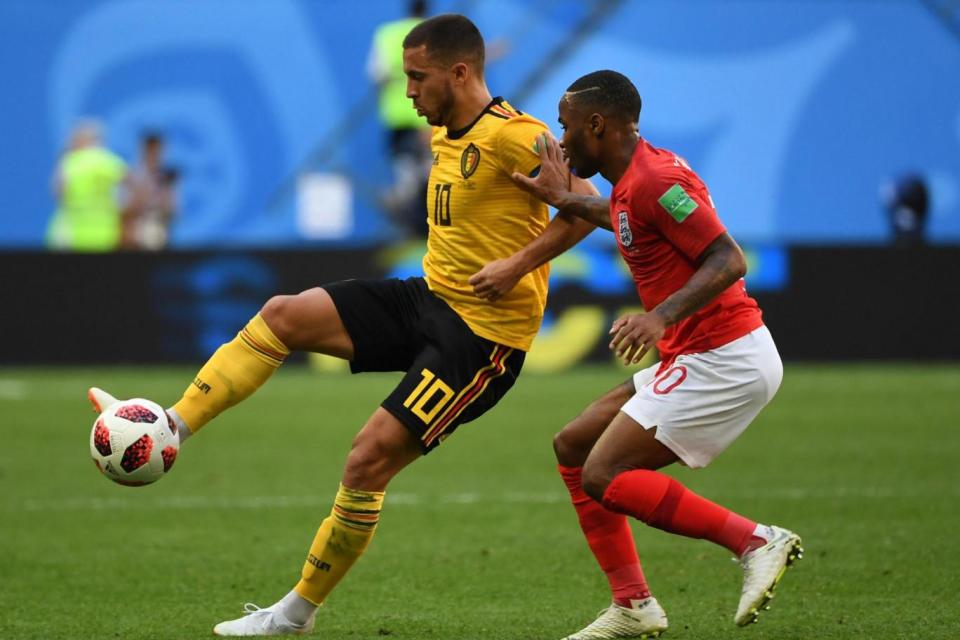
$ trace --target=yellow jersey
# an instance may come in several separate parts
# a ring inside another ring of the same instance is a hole
[[[423,268],[429,289],[450,305],[476,335],[507,346],[525,351],[529,349],[542,321],[547,296],[549,265],[545,264],[524,276],[512,290],[495,302],[478,298],[467,280],[489,262],[508,257],[523,248],[542,233],[549,221],[547,206],[515,185],[510,176],[515,171],[529,176],[541,164],[536,148],[536,137],[548,130],[544,123],[513,108],[501,98],[495,98],[471,125],[453,132],[441,127],[434,128],[431,143],[433,164],[429,179],[427,202],[429,233]]]

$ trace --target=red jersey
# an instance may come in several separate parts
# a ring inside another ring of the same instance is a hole
[[[727,230],[719,220],[706,186],[682,158],[669,151],[654,147],[641,137],[636,146],[628,169],[614,187],[611,197],[610,218],[621,254],[629,267],[644,308],[649,311],[686,284],[698,268],[698,258],[708,246]],[[748,296],[742,278],[722,292],[704,307],[690,316],[667,328],[657,346],[664,367],[681,354],[707,351],[731,342],[762,326],[761,312],[755,300]]]

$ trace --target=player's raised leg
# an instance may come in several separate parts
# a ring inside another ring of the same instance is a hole
[[[377,526],[387,484],[394,475],[423,453],[420,443],[401,422],[381,407],[374,413],[354,441],[330,515],[322,522],[312,543],[298,583],[285,597],[270,607],[262,608],[247,604],[244,617],[216,624],[214,634],[224,636],[264,636],[305,634],[312,630],[317,609],[369,545]]]
[[[646,429],[625,413],[620,412],[601,436],[584,465],[583,482],[586,493],[602,503],[609,510],[632,516],[655,528],[683,536],[709,540],[728,549],[741,559],[744,570],[744,584],[735,622],[741,625],[754,621],[760,610],[769,600],[785,569],[800,553],[800,539],[796,534],[780,528],[761,525],[702,497],[686,488],[682,483],[655,470],[678,460],[678,456],[656,438],[656,428]]]
[[[625,515],[608,510],[584,492],[582,484],[582,468],[592,448],[623,405],[635,393],[633,381],[629,380],[601,397],[564,428],[553,440],[560,473],[567,487],[583,533],[593,554],[608,580],[611,590],[612,604],[592,623],[577,633],[568,636],[566,640],[585,640],[599,638],[635,638],[656,637],[667,629],[668,624],[665,612],[651,595],[644,576],[628,521]]]
[[[264,306],[231,341],[222,345],[202,367],[177,403],[168,411],[176,423],[181,442],[222,412],[247,398],[266,382],[292,351],[301,350],[319,352],[350,360],[353,356],[353,344],[341,321],[331,296],[322,288],[317,287],[292,296],[282,295],[271,298]],[[91,388],[87,395],[96,410],[101,411],[117,399],[100,389]]]
[[[238,334],[232,341],[221,346],[201,369],[171,412],[174,418],[182,421],[190,433],[194,433],[219,414],[250,396],[277,370],[292,350],[315,351],[351,360],[353,353],[352,342],[341,321],[332,299],[324,289],[317,287],[293,296],[275,296],[266,303],[263,308]]]

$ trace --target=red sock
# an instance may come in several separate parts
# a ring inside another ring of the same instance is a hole
[[[629,524],[625,516],[607,510],[583,491],[581,477],[581,467],[565,467],[561,465],[558,469],[568,489],[582,529],[591,550],[608,579],[615,603],[630,607],[630,599],[644,599],[651,595],[643,574]]]
[[[673,478],[654,471],[644,470],[633,470],[617,475],[604,493],[603,505],[609,510],[630,515],[652,526],[668,532],[693,538],[706,539],[725,547],[738,556],[749,548],[756,523],[706,499],[689,490]]]

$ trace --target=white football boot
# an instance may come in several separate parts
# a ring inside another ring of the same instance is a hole
[[[103,390],[96,387],[91,387],[88,391],[87,395],[88,399],[92,405],[95,412],[99,414],[106,410],[110,406],[118,402],[119,400]]]
[[[239,619],[221,622],[214,627],[213,634],[219,636],[263,636],[302,635],[310,633],[313,629],[316,617],[311,616],[304,625],[297,625],[287,620],[276,604],[266,608],[261,608],[251,603],[245,603],[244,608],[245,615]]]
[[[627,638],[643,640],[650,638],[657,638],[669,628],[666,614],[655,598],[650,597],[643,600],[632,600],[632,607],[625,607],[614,603],[600,613],[596,620],[583,629],[562,639],[564,640],[597,640]]]
[[[98,414],[102,413],[111,406],[120,401],[109,393],[97,387],[92,387],[88,389],[87,396],[93,408],[94,412]],[[188,429],[179,427],[183,423],[178,423],[174,418],[170,410],[166,411],[167,418],[172,430],[177,436],[181,445],[191,434]]]
[[[744,571],[744,579],[741,596],[734,621],[737,625],[744,626],[757,621],[761,611],[769,608],[769,602],[774,596],[774,591],[789,566],[802,557],[801,538],[796,534],[780,527],[772,526],[773,536],[766,544],[746,553],[740,558],[739,563]]]

